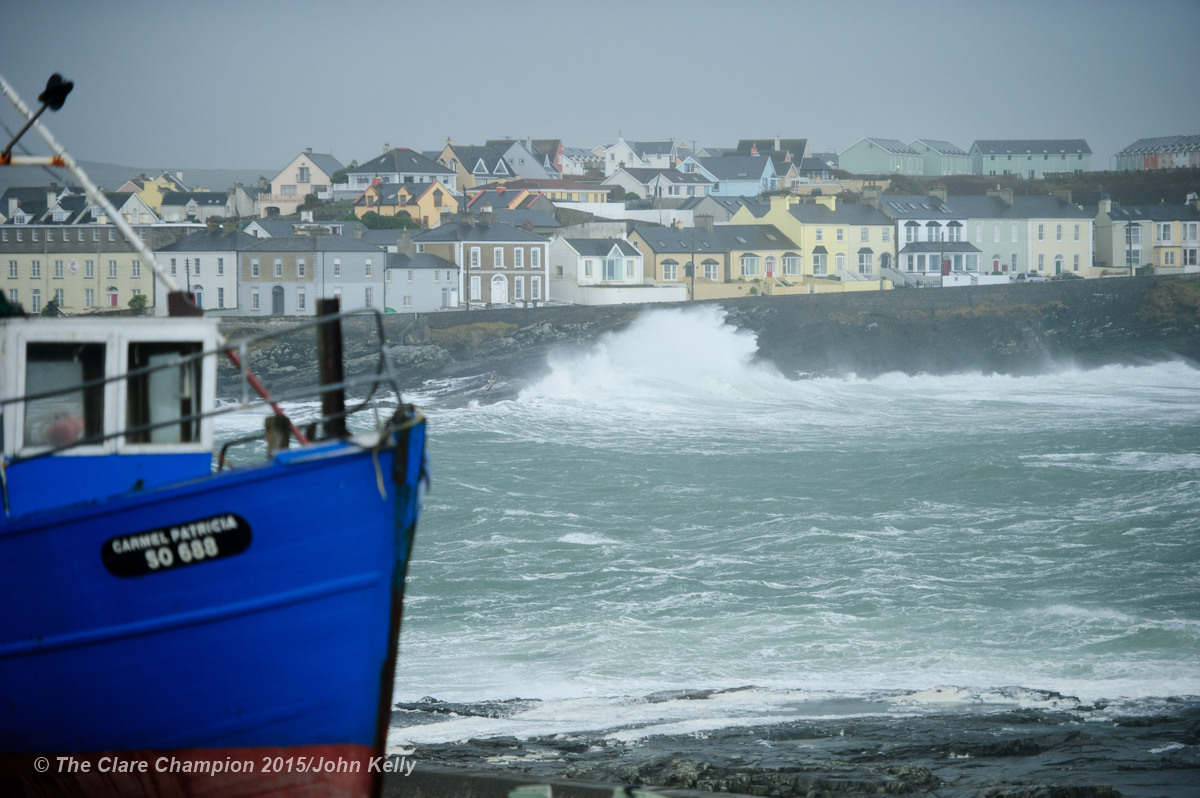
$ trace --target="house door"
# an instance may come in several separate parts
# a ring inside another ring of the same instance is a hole
[[[508,303],[507,281],[503,275],[496,275],[492,278],[491,285],[491,293],[490,300],[492,304],[497,304],[502,305]]]
[[[282,286],[275,286],[272,291],[272,313],[276,315],[282,315],[284,312],[284,290]]]

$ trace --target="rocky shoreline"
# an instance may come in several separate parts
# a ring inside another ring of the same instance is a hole
[[[990,796],[994,798],[1108,798],[1112,796],[1188,796],[1200,793],[1200,702],[1191,699],[1164,702],[1151,714],[1089,718],[1087,709],[1101,715],[1102,706],[1071,712],[1022,709],[990,713],[961,711],[896,717],[849,717],[719,729],[701,733],[651,736],[628,742],[619,730],[528,739],[501,737],[413,747],[404,754],[421,768],[434,768],[445,779],[483,774],[513,778],[524,783],[575,782],[638,786],[663,794],[708,793],[786,797],[896,795],[933,796]],[[401,704],[393,714],[393,728],[448,713],[499,713],[521,710],[520,701],[457,706],[429,700],[420,704]]]
[[[972,371],[1013,374],[1032,373],[1069,364],[1085,366],[1152,361],[1178,357],[1200,362],[1200,281],[1189,277],[1059,281],[1029,285],[942,289],[918,289],[793,297],[750,297],[713,303],[722,309],[727,323],[757,336],[759,358],[789,377],[850,373],[869,378],[891,371],[938,374]],[[497,380],[520,382],[546,369],[547,355],[573,347],[583,348],[627,326],[643,312],[685,309],[688,305],[511,308],[419,314],[387,314],[383,319],[388,354],[409,391],[419,390],[425,381],[491,373]],[[311,360],[313,329],[270,345],[253,356],[251,365],[278,392],[316,379]],[[346,372],[350,374],[373,372],[377,361],[368,345],[376,336],[373,317],[345,320]],[[227,337],[236,338],[287,326],[293,318],[226,318],[221,327]],[[239,393],[231,367],[221,371],[221,396]]]

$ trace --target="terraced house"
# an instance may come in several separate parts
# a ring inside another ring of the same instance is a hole
[[[492,219],[487,213],[459,220],[413,236],[417,254],[426,253],[437,256],[458,266],[458,297],[470,305],[483,306],[534,305],[548,301],[549,273],[549,241],[541,236]]]
[[[12,188],[0,201],[6,211],[4,224],[0,224],[0,260],[5,290],[10,300],[23,305],[27,312],[40,313],[50,301],[63,312],[78,313],[127,308],[134,296],[144,296],[148,306],[154,293],[153,265],[146,262],[100,207],[78,194],[62,190],[34,189],[32,193]],[[151,249],[162,248],[197,230],[199,225],[164,225],[140,197],[134,193],[105,194]]]
[[[1142,273],[1151,267],[1158,274],[1200,273],[1200,195],[1192,192],[1184,205],[1123,206],[1108,199],[1101,200],[1095,221],[1096,265],[1102,274],[1124,275]]]

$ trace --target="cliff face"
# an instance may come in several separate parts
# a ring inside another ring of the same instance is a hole
[[[748,297],[719,302],[728,323],[756,334],[760,357],[775,364],[784,374],[847,373],[868,377],[891,371],[940,374],[965,371],[1029,373],[1067,362],[1088,366],[1180,356],[1200,362],[1200,280],[1158,277],[1046,282],[1038,284],[783,297]],[[386,315],[383,322],[390,354],[410,389],[431,378],[494,372],[499,376],[522,376],[544,366],[546,354],[559,347],[585,346],[607,333],[620,330],[641,314],[668,305],[594,307],[578,306]],[[315,333],[310,329],[255,354],[251,367],[277,390],[316,377],[309,363]],[[373,319],[349,318],[344,325],[347,374],[373,369],[375,362],[364,343],[375,336]],[[286,325],[290,320],[229,319],[221,328],[230,339]],[[228,384],[223,382],[222,395],[231,395]]]

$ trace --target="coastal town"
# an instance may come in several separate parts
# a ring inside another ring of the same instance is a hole
[[[978,140],[965,150],[946,141],[864,138],[839,153],[814,153],[804,138],[741,139],[734,148],[703,148],[691,143],[618,139],[587,150],[552,139],[499,139],[468,147],[447,139],[440,152],[385,146],[383,153],[348,163],[308,148],[255,184],[206,191],[188,185],[185,173],[130,174],[123,184],[102,186],[109,201],[155,254],[155,260],[213,316],[312,315],[320,298],[338,297],[342,308],[408,313],[563,304],[609,305],[969,286],[1200,272],[1200,194],[1195,191],[1155,204],[1123,204],[1108,196],[1084,205],[1068,189],[1032,192],[1021,187],[1092,171],[1091,150],[1084,140]],[[0,197],[0,253],[7,299],[31,313],[76,315],[108,312],[167,313],[163,284],[100,206],[67,181],[7,188]],[[1118,172],[1167,171],[1195,174],[1200,167],[1200,135],[1134,141],[1115,157]],[[996,183],[981,193],[953,193],[945,185],[966,174]],[[921,180],[922,193],[906,192],[912,177]]]

